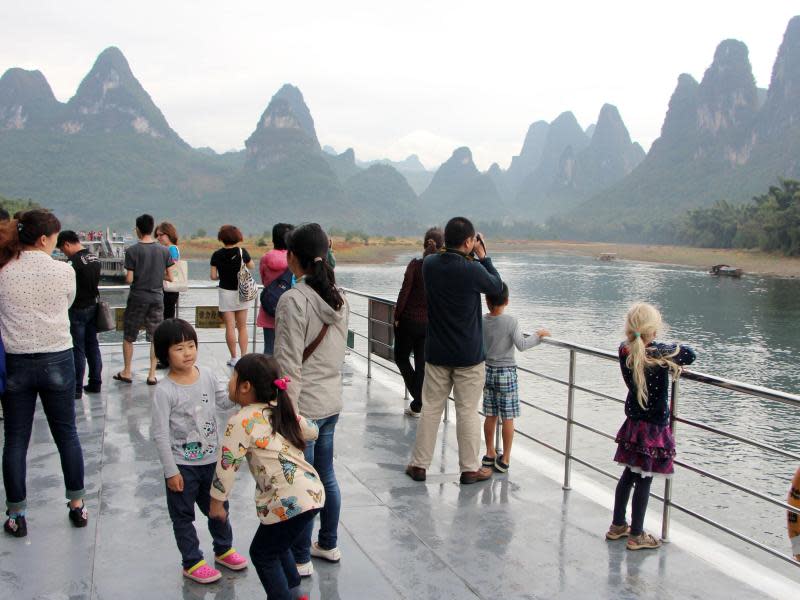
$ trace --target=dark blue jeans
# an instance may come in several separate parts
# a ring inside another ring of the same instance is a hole
[[[199,542],[194,524],[195,516],[194,505],[198,506],[203,514],[207,517],[210,505],[210,491],[217,463],[207,465],[178,465],[179,471],[183,478],[184,486],[183,492],[166,491],[168,511],[170,516],[177,545],[182,557],[183,568],[188,569],[204,559],[199,546]],[[214,553],[218,556],[228,551],[232,546],[233,536],[229,518],[225,521],[208,518],[208,529],[212,536]],[[228,510],[228,502],[224,507]]]
[[[263,353],[268,356],[272,356],[274,354],[275,332],[275,328],[267,328],[263,328],[264,340],[264,349]]]
[[[96,327],[96,319],[97,305],[86,308],[69,310],[70,330],[73,342],[73,350],[75,366],[75,389],[78,394],[82,393],[84,376],[87,360],[89,373],[88,384],[93,387],[99,387],[102,382],[102,362]]]
[[[71,500],[81,499],[84,495],[84,467],[83,456],[75,420],[75,373],[72,349],[59,352],[47,353],[7,355],[7,387],[2,399],[5,435],[2,462],[2,466],[7,506],[10,511],[23,510],[26,506],[26,456],[31,435],[37,395],[40,397],[50,430],[59,452],[66,490],[66,497]]]
[[[284,521],[269,525],[261,524],[254,537],[250,549],[250,556],[252,563],[267,594],[268,600],[291,600],[295,597],[291,591],[299,586],[301,581],[290,547],[295,540],[304,533],[307,526],[312,523],[317,510],[308,511]]]
[[[334,433],[339,414],[325,418],[311,421],[319,427],[319,435],[317,440],[308,442],[304,453],[306,461],[313,465],[318,474],[325,489],[326,498],[324,507],[320,510],[320,528],[318,538],[319,546],[324,549],[331,549],[337,547],[338,533],[338,526],[341,504],[341,498],[339,486],[335,475],[333,462],[334,452]],[[303,533],[292,546],[292,552],[297,563],[302,564],[310,561],[310,552],[313,523],[313,518],[307,525]]]

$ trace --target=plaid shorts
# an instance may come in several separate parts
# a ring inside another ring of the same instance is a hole
[[[500,416],[503,420],[516,418],[520,416],[520,406],[518,392],[518,380],[516,367],[495,367],[486,365],[485,384],[483,394],[483,411],[486,416]]]
[[[155,330],[163,320],[163,301],[155,303],[141,302],[133,300],[129,297],[127,303],[124,315],[124,328],[123,335],[125,340],[132,343],[136,341],[140,330],[144,329],[149,338],[151,338]]]

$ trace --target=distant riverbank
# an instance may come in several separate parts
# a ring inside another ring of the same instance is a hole
[[[800,277],[800,258],[789,257],[752,250],[714,249],[689,247],[590,242],[517,240],[489,241],[489,252],[546,252],[593,256],[598,256],[603,253],[615,253],[617,259],[680,265],[706,269],[715,264],[727,264],[741,268],[747,273],[785,277]],[[349,240],[333,237],[333,246],[337,262],[355,264],[380,264],[393,261],[399,255],[421,251],[421,241],[415,238],[371,238],[367,245],[361,240]],[[201,238],[181,241],[180,245],[184,258],[207,259],[221,245],[214,238]],[[244,245],[256,260],[265,252],[271,249],[271,245],[259,247],[256,238],[245,240]]]

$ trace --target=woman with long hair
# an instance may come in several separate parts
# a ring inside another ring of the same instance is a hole
[[[444,234],[440,228],[434,227],[426,231],[423,241],[423,257],[411,259],[406,269],[402,286],[398,296],[394,314],[395,341],[394,350],[394,359],[402,375],[407,389],[412,397],[412,401],[405,411],[408,416],[419,417],[422,409],[422,388],[424,379],[425,363],[424,351],[427,325],[427,309],[422,272],[424,258],[439,251],[444,246]],[[415,366],[411,366],[410,355],[413,350]]]
[[[326,499],[320,514],[321,523],[317,542],[311,543],[313,523],[309,523],[304,532],[292,548],[300,576],[310,576],[313,571],[311,555],[335,563],[342,557],[337,545],[341,497],[333,466],[334,432],[342,407],[341,368],[345,355],[349,310],[346,299],[336,286],[334,271],[326,259],[328,248],[328,237],[317,223],[300,225],[287,235],[287,263],[298,281],[295,286],[280,297],[276,312],[275,356],[283,374],[289,378],[287,393],[300,414],[318,427],[319,435],[316,441],[307,443],[305,458],[317,471],[324,486]]]
[[[35,209],[20,214],[19,218],[0,223],[0,332],[6,349],[7,385],[2,401],[5,419],[2,465],[7,509],[4,530],[15,538],[27,535],[26,512],[26,456],[32,429],[37,396],[39,396],[60,456],[71,523],[77,527],[84,527],[89,519],[84,503],[84,461],[75,421],[75,372],[68,312],[76,293],[75,273],[68,264],[56,261],[51,257],[61,227],[58,219],[47,210]]]

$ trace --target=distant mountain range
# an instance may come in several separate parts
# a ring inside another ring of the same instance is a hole
[[[414,154],[402,161],[360,161],[351,148],[341,153],[319,142],[313,118],[300,90],[287,83],[272,97],[241,151],[219,154],[208,148],[193,149],[176,133],[134,74],[121,51],[113,46],[103,51],[68,103],[58,102],[42,72],[10,68],[0,79],[0,195],[31,199],[55,209],[67,226],[129,226],[134,216],[146,210],[177,223],[184,231],[201,227],[212,230],[222,222],[234,222],[253,234],[268,229],[274,221],[318,221],[328,226],[365,229],[375,233],[417,233],[424,227],[460,212],[481,221],[547,223],[552,235],[587,238],[648,239],[658,226],[694,208],[721,200],[744,202],[781,177],[800,177],[800,16],[789,22],[767,90],[756,88],[744,43],[733,40],[722,41],[700,83],[683,73],[668,106],[661,134],[647,154],[631,138],[619,112],[612,104],[603,105],[595,122],[584,129],[569,111],[548,122],[539,120],[530,125],[520,151],[505,171],[495,164],[483,173],[476,168],[469,148],[459,147],[436,171],[429,171]]]

